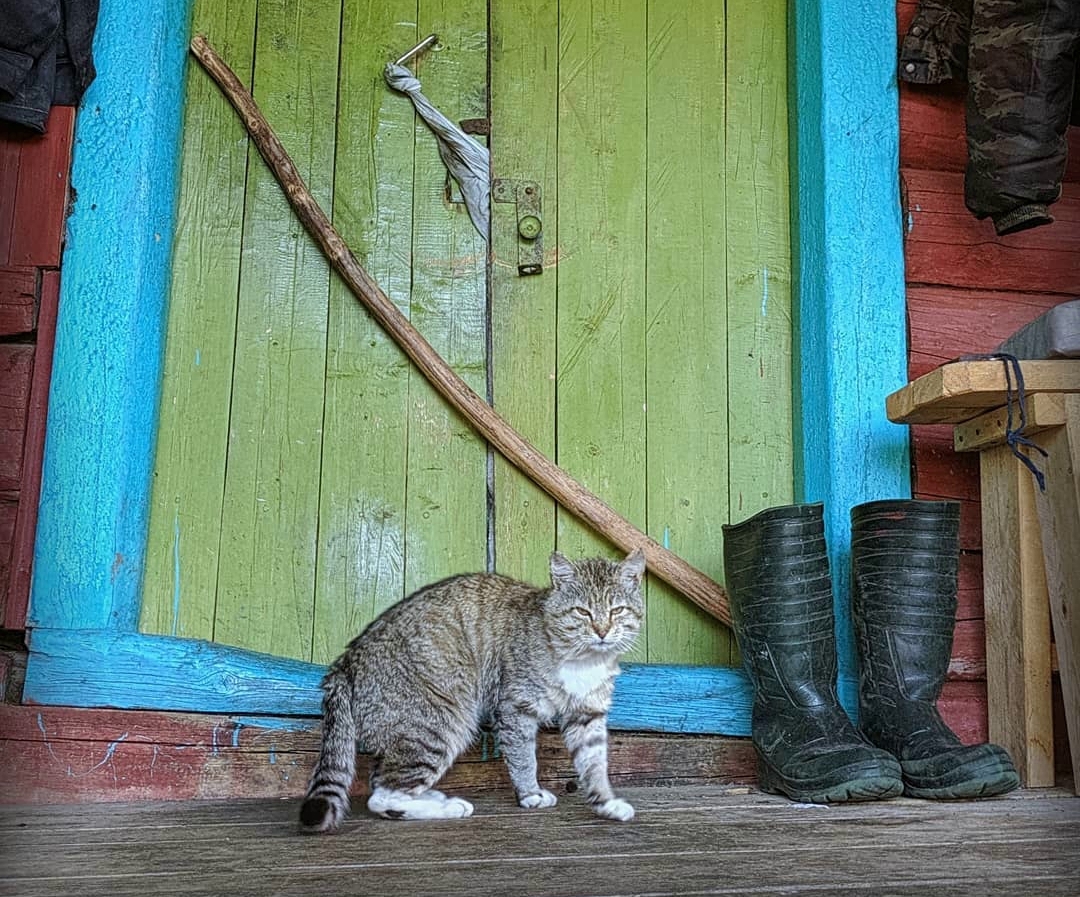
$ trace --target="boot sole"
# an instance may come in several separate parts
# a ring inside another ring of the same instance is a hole
[[[758,762],[758,787],[767,793],[782,795],[796,802],[822,804],[884,800],[899,796],[904,791],[904,784],[899,776],[899,767],[896,775],[881,773],[873,775],[859,775],[860,771],[865,772],[865,764],[860,764],[845,775],[830,776],[830,781],[814,783],[796,782],[772,769],[763,761]]]
[[[1013,770],[1000,768],[995,772],[985,771],[970,774],[959,781],[945,782],[914,778],[908,775],[904,776],[904,794],[909,797],[936,800],[959,800],[992,797],[1007,793],[1018,788],[1020,784],[1018,774]]]
[[[903,795],[913,798],[936,800],[959,800],[992,797],[1010,792],[1020,786],[1019,777],[1007,753],[997,745],[983,744],[964,748],[967,758],[956,757],[950,748],[935,756],[920,760],[900,760]],[[956,765],[948,766],[951,760]]]

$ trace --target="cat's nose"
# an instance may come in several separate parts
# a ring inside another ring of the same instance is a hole
[[[601,640],[604,639],[610,630],[610,627],[602,627],[594,625],[593,627],[594,631],[599,637]]]

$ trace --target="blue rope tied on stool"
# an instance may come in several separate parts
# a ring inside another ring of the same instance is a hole
[[[1035,450],[1044,457],[1048,457],[1048,452],[1026,437],[1021,434],[1026,425],[1025,390],[1023,375],[1019,359],[1013,355],[1004,353],[960,355],[960,361],[999,360],[1004,364],[1006,384],[1006,407],[1007,413],[1005,439],[1014,456],[1022,462],[1034,476],[1041,492],[1045,492],[1045,476],[1028,454],[1020,451],[1020,445]],[[1014,427],[1014,403],[1017,410],[1017,422]]]

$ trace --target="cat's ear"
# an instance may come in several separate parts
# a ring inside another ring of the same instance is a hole
[[[641,548],[637,548],[628,555],[619,565],[619,576],[624,585],[633,588],[640,586],[646,567],[645,555]]]
[[[556,551],[551,554],[550,561],[550,571],[552,583],[556,587],[560,585],[572,582],[576,579],[576,572],[571,562],[564,557],[560,552]]]

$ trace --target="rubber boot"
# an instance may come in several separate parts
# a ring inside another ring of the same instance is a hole
[[[906,796],[937,799],[970,798],[1000,794],[1018,787],[1019,777],[1005,749],[993,744],[966,746],[942,720],[936,706],[949,665],[955,621],[959,550],[959,502],[897,500],[872,502],[852,508],[852,607],[860,665],[860,727],[871,742],[899,758]]]
[[[753,684],[752,741],[758,757],[759,787],[801,802],[820,803],[882,799],[898,795],[902,789],[899,764],[891,755],[870,745],[855,728],[837,701],[833,598],[820,504],[778,507],[766,510],[739,524],[723,526],[725,571],[736,635],[746,670]]]

